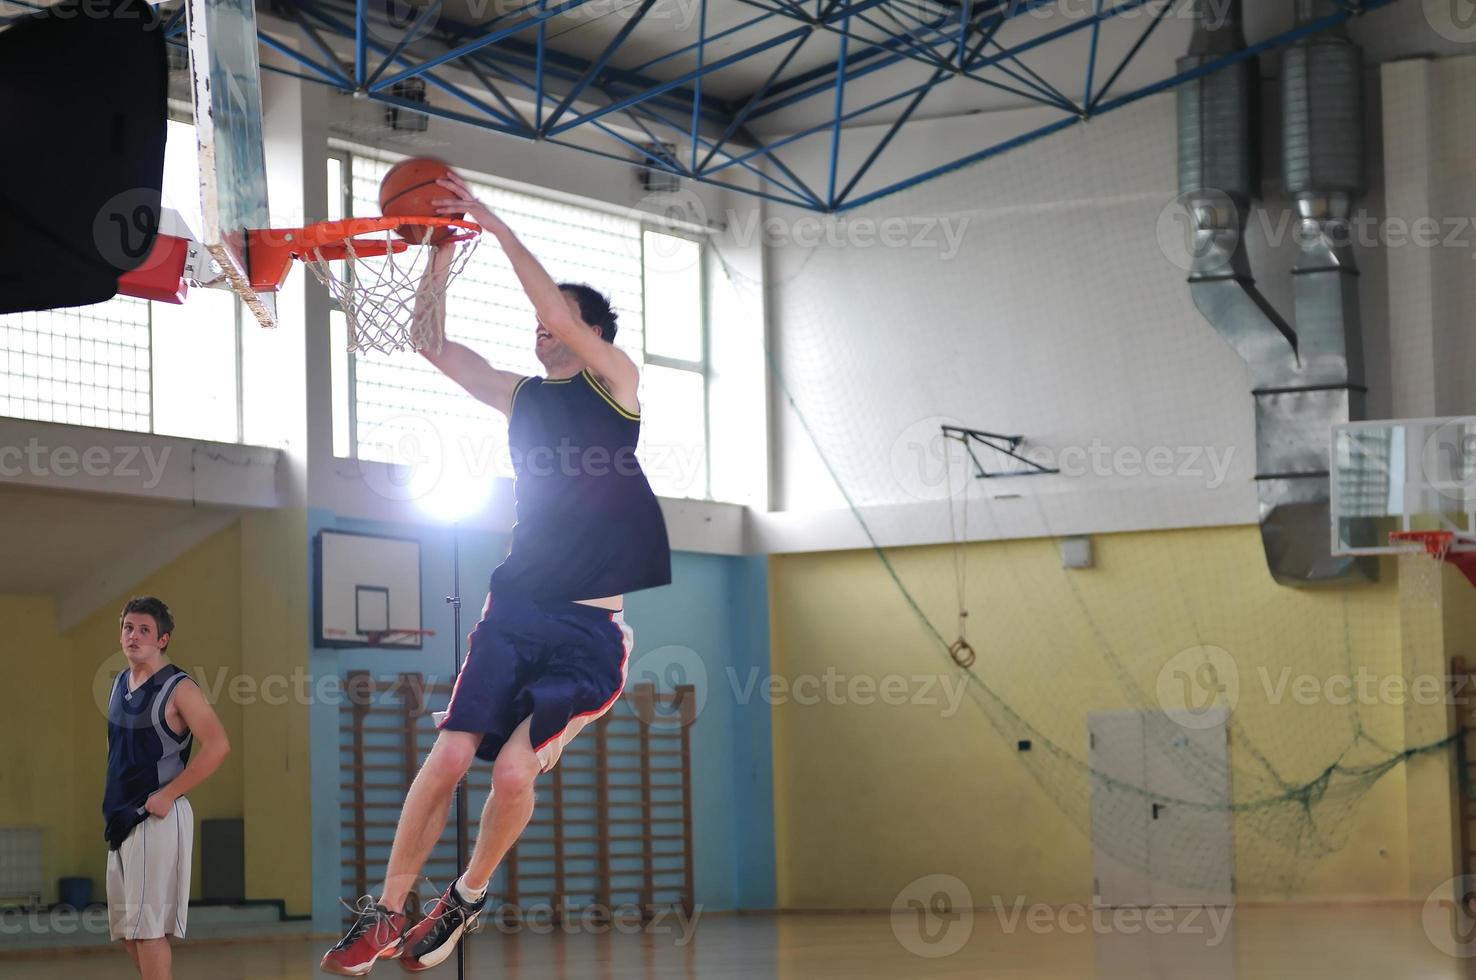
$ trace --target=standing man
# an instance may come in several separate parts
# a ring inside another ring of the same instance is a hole
[[[379,958],[396,958],[413,973],[442,963],[484,907],[491,875],[532,818],[534,779],[555,765],[563,748],[582,728],[607,712],[623,691],[633,636],[622,615],[624,593],[670,583],[670,555],[663,514],[635,456],[640,424],[637,366],[613,344],[617,318],[606,298],[588,285],[557,284],[511,230],[454,175],[440,182],[448,197],[436,203],[444,215],[466,215],[498,240],[536,313],[535,352],[547,374],[530,378],[495,369],[469,348],[447,340],[439,352],[422,352],[435,366],[476,398],[507,416],[515,478],[516,518],[509,556],[491,575],[490,591],[446,712],[438,720],[439,736],[408,792],[398,825],[380,898],[363,897],[355,923],[321,961],[324,972],[353,976],[366,975]],[[426,917],[408,931],[404,909],[408,892],[444,828],[452,795],[476,757],[492,763],[492,784],[468,867],[435,902]],[[426,275],[444,278],[451,256],[450,246],[440,246]]]
[[[114,681],[108,708],[108,766],[102,810],[109,849],[107,887],[111,939],[121,940],[143,980],[170,980],[172,955],[168,935],[184,938],[191,877],[193,813],[185,794],[215,772],[230,750],[224,730],[200,689],[183,670],[165,660],[175,623],[166,605],[155,597],[130,599],[120,616],[120,642],[129,666]],[[202,744],[191,761],[192,746],[197,736]]]

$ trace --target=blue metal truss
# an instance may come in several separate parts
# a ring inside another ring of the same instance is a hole
[[[1155,82],[1119,92],[1115,86],[1166,17],[1182,13],[1191,0],[1091,0],[1091,11],[1045,34],[1013,31],[1012,22],[1057,0],[699,0],[697,40],[633,66],[624,54],[655,2],[639,0],[621,12],[625,21],[595,60],[573,57],[550,44],[549,32],[592,0],[523,0],[473,28],[442,18],[438,0],[405,23],[385,19],[368,0],[272,0],[271,8],[290,26],[259,30],[261,44],[303,70],[269,67],[375,101],[532,140],[548,142],[819,212],[840,213],[1026,144],[1231,64],[1318,32],[1396,0],[1338,0],[1336,12],[1189,71],[1171,73]],[[1022,134],[861,194],[856,190],[931,94],[943,87],[978,84],[1050,110],[1056,117]],[[1030,52],[1085,37],[1087,46],[1079,87],[1053,84],[1025,63]],[[776,60],[763,83],[736,99],[717,98],[703,82],[752,59]],[[781,151],[813,136],[825,141],[829,160],[823,185],[813,188],[782,158]],[[755,133],[752,124],[785,108],[812,103],[831,107],[825,120],[775,138]],[[915,69],[894,90],[857,106],[847,95],[860,79],[906,64],[929,69],[920,83]],[[1126,54],[1110,66],[1100,56],[1103,26],[1130,13],[1146,22]],[[832,64],[790,73],[792,62],[817,35],[832,37],[840,52]],[[444,94],[456,107],[409,102],[394,93],[396,84],[415,77]],[[743,6],[752,15],[723,31],[708,33],[709,2]],[[860,165],[842,173],[842,137],[854,152],[854,139],[871,142]],[[846,124],[889,109],[887,124],[847,131]],[[750,43],[714,58],[709,45],[746,35]],[[179,44],[185,25],[176,12],[166,30]],[[756,188],[730,182],[735,167],[753,176]],[[677,155],[658,148],[664,143],[687,145],[691,152]]]

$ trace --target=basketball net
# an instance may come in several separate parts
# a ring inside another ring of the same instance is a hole
[[[331,247],[311,248],[298,257],[330,291],[347,319],[348,350],[361,351],[428,350],[439,352],[444,341],[445,297],[450,283],[465,270],[480,238],[476,225],[458,222],[458,226],[471,229],[470,234],[459,234],[447,245],[455,251],[444,276],[426,276],[438,246],[430,245],[430,236],[444,229],[426,224],[422,242],[408,242],[391,229],[345,239]]]
[[[1450,531],[1421,531],[1417,532],[1394,532],[1390,537],[1391,543],[1400,543],[1410,546],[1411,550],[1399,552],[1399,573],[1401,582],[1408,582],[1410,594],[1439,606],[1443,596],[1443,570],[1446,563],[1452,564],[1476,586],[1476,557],[1472,553],[1455,551],[1458,540],[1470,538]]]
[[[1406,593],[1410,597],[1433,606],[1440,606],[1443,596],[1443,559],[1433,554],[1421,551],[1410,551],[1398,553],[1398,575]]]

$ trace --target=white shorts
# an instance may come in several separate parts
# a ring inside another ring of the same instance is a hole
[[[179,798],[165,818],[150,817],[133,829],[118,850],[108,852],[107,892],[110,930],[112,940],[145,940],[162,938],[170,934],[180,938],[185,936],[190,887],[194,819],[191,806],[186,798]]]

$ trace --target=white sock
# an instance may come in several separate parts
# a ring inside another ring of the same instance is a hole
[[[467,885],[463,876],[458,878],[456,885],[456,890],[459,896],[465,901],[473,904],[481,900],[487,891],[487,886],[485,885],[479,889],[473,890]]]

